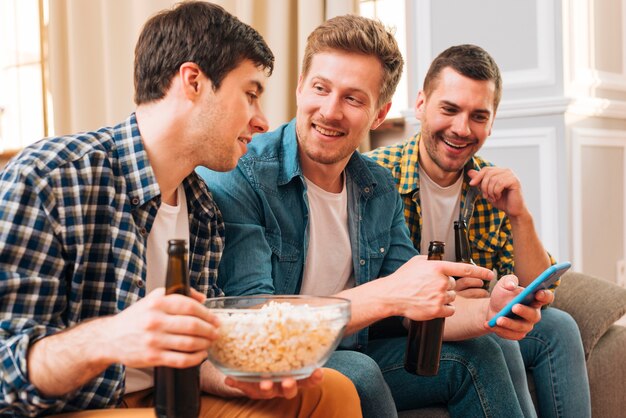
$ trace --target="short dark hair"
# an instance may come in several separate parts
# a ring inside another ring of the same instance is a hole
[[[267,72],[268,76],[273,72],[274,57],[269,47],[258,32],[217,5],[201,1],[180,2],[172,9],[161,11],[146,22],[139,37],[135,50],[134,78],[135,86],[135,101],[136,105],[161,99],[166,93],[173,77],[184,62],[195,62],[214,85],[214,89],[218,89],[224,77],[244,60],[248,59]]]
[[[426,75],[424,82],[423,89],[427,97],[436,87],[439,76],[443,69],[449,67],[464,76],[476,80],[482,80],[493,81],[495,85],[494,100],[494,110],[496,110],[500,102],[502,90],[502,81],[500,71],[495,61],[485,50],[478,46],[469,44],[464,44],[450,47],[439,54],[432,62]]]
[[[329,19],[316,28],[308,37],[303,59],[302,70],[303,76],[308,73],[313,57],[316,53],[338,50],[347,52],[373,56],[379,60],[383,71],[379,96],[377,105],[382,106],[391,100],[401,76],[404,62],[396,41],[392,33],[379,21],[356,15],[344,15]]]

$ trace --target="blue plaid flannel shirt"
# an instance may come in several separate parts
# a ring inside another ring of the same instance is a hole
[[[94,132],[43,140],[26,149],[5,167],[0,177],[0,416],[34,416],[66,411],[112,407],[118,405],[124,392],[125,368],[116,363],[76,392],[57,398],[44,397],[28,380],[27,350],[31,343],[89,319],[118,313],[145,296],[147,237],[160,204],[160,191],[141,140],[134,113],[124,123]],[[203,181],[193,172],[183,183],[188,202],[190,230],[190,280],[193,287],[210,297],[222,295],[216,284],[217,268],[223,249],[224,224],[220,213]]]

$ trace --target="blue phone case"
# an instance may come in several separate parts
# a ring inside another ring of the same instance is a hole
[[[534,295],[537,291],[548,288],[556,282],[571,266],[571,262],[563,262],[551,266],[542,273],[518,295],[512,300],[488,322],[490,327],[495,327],[497,319],[503,316],[510,317],[514,317],[515,315],[512,311],[512,307],[516,304],[520,303],[528,306],[534,299]]]

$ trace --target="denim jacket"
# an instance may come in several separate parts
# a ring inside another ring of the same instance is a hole
[[[225,225],[225,248],[218,272],[218,284],[227,295],[278,294],[299,294],[307,252],[309,212],[306,187],[299,160],[295,124],[294,120],[272,132],[256,136],[234,171],[220,174],[200,166],[197,171],[207,184],[223,214]],[[410,239],[403,212],[403,204],[389,171],[355,151],[345,169],[348,198],[348,221],[355,281],[357,286],[392,273],[417,253]],[[368,332],[367,328],[342,343],[342,347],[358,349],[367,344]]]

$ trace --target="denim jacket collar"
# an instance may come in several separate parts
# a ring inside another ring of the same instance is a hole
[[[303,176],[298,154],[298,142],[296,130],[296,119],[294,118],[284,127],[285,133],[282,137],[282,141],[281,148],[282,154],[279,158],[280,162],[278,184],[281,186],[287,184],[295,177],[301,177]]]

